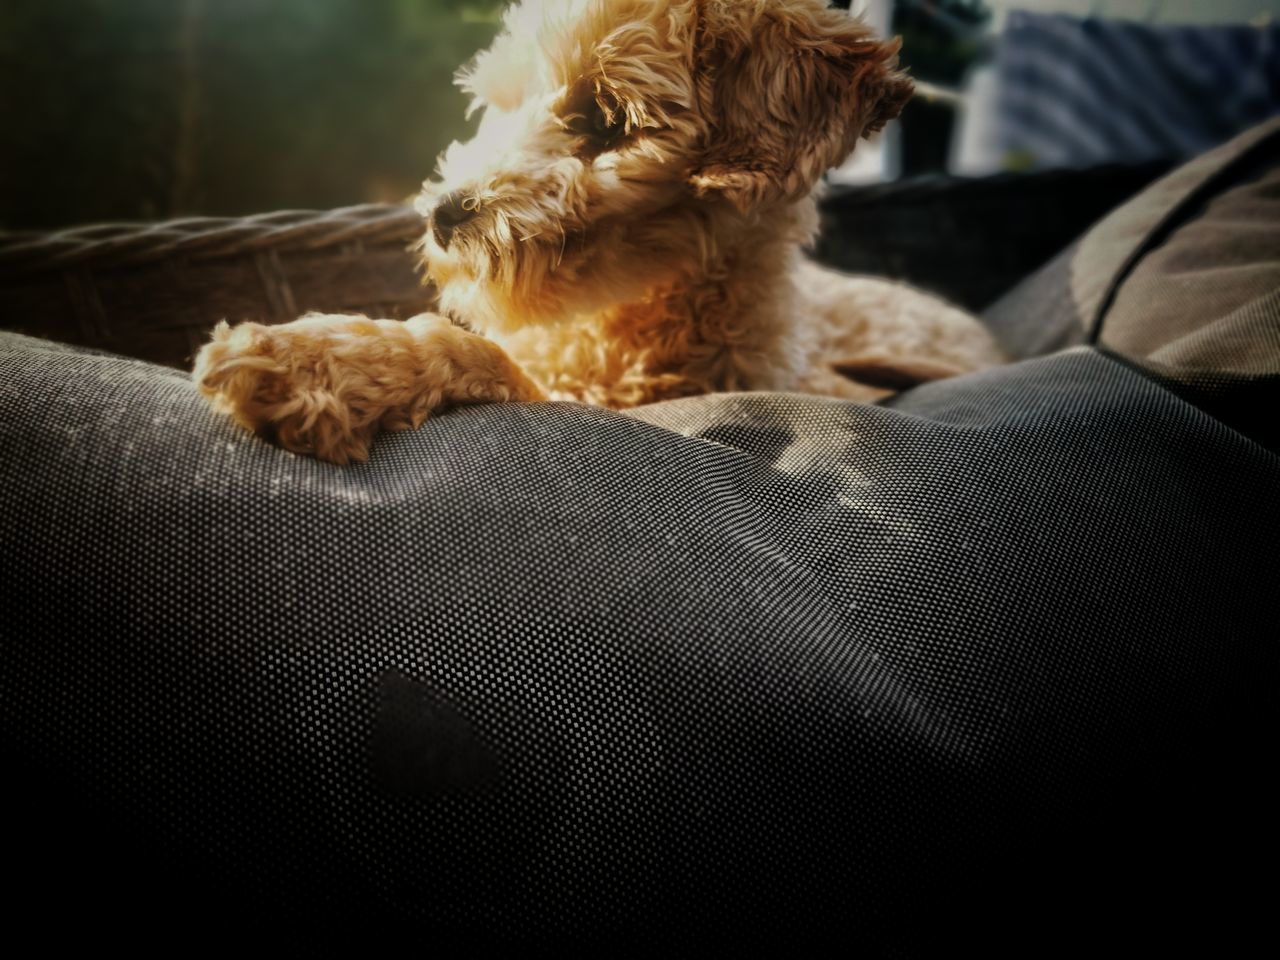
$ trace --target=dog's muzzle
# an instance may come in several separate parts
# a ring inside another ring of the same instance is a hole
[[[447,249],[454,233],[457,228],[476,216],[475,206],[464,206],[465,195],[460,192],[452,192],[441,198],[431,213],[431,228],[436,241],[442,249]]]

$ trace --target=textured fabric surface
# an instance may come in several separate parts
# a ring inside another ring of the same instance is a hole
[[[0,734],[9,790],[10,931],[39,928],[51,902],[69,918],[55,935],[81,944],[357,946],[364,952],[498,941],[722,946],[742,939],[907,952],[970,944],[989,950],[1247,940],[1269,914],[1271,893],[1251,872],[1278,852],[1267,784],[1276,726],[1275,571],[1278,459],[1123,365],[1086,348],[912,391],[881,408],[789,395],[724,395],[654,405],[629,416],[564,403],[466,408],[378,442],[368,465],[340,469],[270,448],[209,414],[183,374],[119,358],[81,355],[6,334],[0,337],[0,511],[6,583],[0,689]]]
[[[1251,313],[1280,291],[1280,140],[1279,136],[1227,185],[1184,212],[1181,223],[1168,229],[1134,265],[1119,287],[1098,331],[1101,344],[1134,358],[1162,356],[1192,367],[1248,373],[1269,370],[1280,373],[1280,352],[1273,336],[1236,338],[1234,349],[1206,351],[1199,359],[1193,343],[1185,343],[1217,324],[1232,326],[1231,318]]]
[[[1084,307],[1077,299],[1070,282],[1072,264],[1080,250],[1080,240],[1069,245],[1047,263],[1021,281],[982,312],[983,322],[998,335],[1002,346],[1011,357],[1022,359],[1043,356],[1088,342],[1087,328],[1082,319]]]
[[[1271,449],[1280,449],[1280,274],[1280,121],[1272,121],[1181,167],[1117,209],[1056,258],[987,311],[985,318],[1015,356],[1036,356],[1082,342],[1094,342],[1137,365],[1188,400]]]
[[[1280,136],[1275,136],[1250,153],[1211,194],[1186,205],[1178,220],[1155,235],[1117,288],[1111,304],[1099,321],[1096,338],[1101,345],[1131,359],[1189,400],[1274,450],[1280,450]]]
[[[1030,357],[1095,339],[1104,317],[1135,266],[1159,243],[1171,244],[1180,240],[1178,227],[1193,219],[1196,211],[1223,190],[1275,166],[1280,144],[1279,118],[1250,129],[1229,142],[1181,166],[1111,212],[1076,242],[986,310],[983,317],[1016,357]],[[1149,329],[1161,329],[1164,302],[1138,313]],[[1267,226],[1262,217],[1254,217],[1246,230],[1232,234],[1235,241]],[[1234,279],[1229,272],[1212,278],[1218,288],[1231,288]]]

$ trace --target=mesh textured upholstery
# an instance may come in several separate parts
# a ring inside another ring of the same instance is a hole
[[[1087,937],[1107,918],[1144,937],[1148,922],[1134,904],[1158,894],[1163,911],[1204,904],[1206,893],[1248,906],[1248,887],[1231,882],[1262,822],[1259,761],[1275,730],[1274,577],[1278,459],[1124,366],[1086,348],[914,391],[881,408],[787,395],[727,395],[657,405],[629,416],[566,404],[465,409],[379,442],[370,464],[343,470],[272,449],[208,414],[184,375],[135,361],[74,353],[6,334],[0,368],[7,636],[0,673],[0,731],[18,798],[14,861],[29,906],[69,897],[88,932],[149,937],[177,922],[186,937],[330,945],[349,935],[371,944],[496,940],[716,941],[840,936],[865,947],[921,948],[937,937],[1014,945],[1027,929]]]
[[[1034,356],[1086,342],[1094,343],[1138,366],[1188,400],[1274,451],[1280,446],[1280,300],[1280,118],[1258,126],[1172,172],[1108,215],[1075,243],[988,309],[985,318],[1015,357]]]
[[[204,946],[426,951],[496,942],[704,946],[831,943],[868,952],[939,952],[962,944],[993,952],[1250,946],[1269,922],[1277,841],[1270,780],[1277,717],[1276,544],[1280,542],[1280,457],[1179,394],[1186,381],[1152,376],[1153,358],[1177,346],[1199,376],[1264,371],[1213,366],[1215,357],[1263,357],[1276,314],[1240,326],[1262,352],[1191,349],[1223,310],[1269,294],[1258,286],[1197,299],[1201,326],[1127,356],[1085,346],[910,391],[876,408],[777,393],[699,397],[622,414],[567,404],[488,406],[457,411],[378,442],[369,464],[340,469],[270,448],[209,413],[181,372],[0,334],[0,517],[6,590],[0,658],[0,746],[11,809],[5,846],[10,929],[92,947],[122,939],[154,949]],[[991,320],[1003,336],[1049,349],[1109,317],[1141,319],[1123,284],[1158,247],[1169,262],[1183,236],[1157,190],[1123,209],[999,306]],[[1203,162],[1171,177],[1178,210],[1213,178]],[[1148,283],[1149,323],[1165,323],[1164,284]]]

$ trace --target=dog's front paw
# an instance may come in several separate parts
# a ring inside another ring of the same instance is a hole
[[[418,427],[431,413],[461,403],[546,399],[543,393],[494,343],[453,326],[446,318],[425,314],[405,322],[348,316],[311,316],[273,327],[247,322],[234,327],[221,322],[196,358],[192,379],[217,409],[234,417],[243,426],[289,450],[339,464],[365,460],[377,431]]]
[[[215,328],[211,342],[202,347],[194,363],[193,380],[217,410],[228,414],[246,428],[294,452],[308,454],[338,464],[367,459],[369,445],[386,410],[371,379],[356,365],[331,353],[337,336],[360,336],[359,318],[337,317],[314,317],[275,327],[246,322],[231,328],[225,321]]]

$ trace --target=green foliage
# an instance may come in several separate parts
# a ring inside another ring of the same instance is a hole
[[[496,33],[498,6],[483,0],[8,0],[0,6],[0,79],[4,161],[0,168],[0,225],[35,228],[112,219],[153,219],[193,213],[230,215],[292,207],[319,208],[366,201],[404,199],[431,173],[439,152],[452,140],[466,135],[465,100],[452,84],[453,72]]]
[[[902,61],[916,77],[949,85],[958,85],[969,67],[985,53],[985,41],[981,32],[990,17],[990,11],[981,0],[901,0],[895,8],[893,30],[903,37]]]

